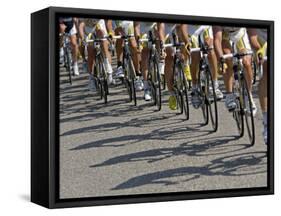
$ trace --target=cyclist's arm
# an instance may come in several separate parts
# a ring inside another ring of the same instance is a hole
[[[164,44],[165,40],[165,24],[163,23],[159,23],[158,21],[157,26],[158,31],[160,42],[161,40]]]
[[[214,39],[214,43],[215,51],[219,59],[220,58],[223,56],[222,41],[222,28],[218,26],[213,26]]]
[[[260,49],[261,47],[260,43],[258,42],[258,38],[257,33],[255,29],[250,28],[248,29],[247,30],[249,38],[252,48],[256,51]]]
[[[140,22],[134,22],[134,30],[135,38],[140,38],[141,33],[140,30]]]
[[[84,40],[85,26],[85,22],[83,21],[81,22],[79,22],[78,30],[79,36],[82,40]]]
[[[181,35],[183,37],[181,38],[182,42],[185,42],[183,43],[187,44],[189,43],[188,30],[188,25],[186,24],[181,24],[177,26],[177,31],[181,31],[177,33],[179,34],[177,35]]]

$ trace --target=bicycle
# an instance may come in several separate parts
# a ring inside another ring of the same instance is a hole
[[[161,77],[159,69],[159,54],[156,47],[156,40],[153,36],[153,35],[152,31],[149,31],[149,37],[147,38],[141,39],[137,39],[138,47],[140,42],[146,42],[148,43],[149,51],[148,70],[148,84],[152,92],[153,104],[157,106],[157,110],[160,111],[161,109]]]
[[[213,132],[216,132],[218,128],[218,119],[217,100],[215,90],[215,88],[212,76],[210,69],[208,58],[208,54],[212,49],[213,51],[213,47],[209,47],[203,44],[200,39],[198,39],[199,43],[199,47],[197,48],[190,48],[190,53],[199,52],[200,54],[199,70],[198,77],[198,87],[200,100],[202,101],[201,106],[201,108],[203,116],[203,125],[208,125],[210,118],[212,124]]]
[[[72,50],[70,41],[69,36],[67,33],[64,33],[59,35],[63,37],[63,43],[64,57],[64,61],[66,69],[68,73],[69,81],[70,85],[72,85],[72,74],[73,70],[72,66],[73,62],[72,57]]]
[[[124,40],[123,51],[123,64],[122,66],[124,70],[124,76],[125,74],[124,80],[126,89],[129,96],[129,102],[134,101],[134,104],[136,107],[137,103],[136,93],[135,84],[136,74],[132,58],[132,56],[129,45],[129,39],[134,37],[134,35],[116,35],[118,36],[113,36],[114,39],[122,39]]]
[[[254,119],[252,107],[252,100],[251,95],[249,91],[247,83],[245,79],[244,70],[242,59],[245,56],[251,55],[253,54],[252,50],[244,53],[232,53],[223,55],[221,59],[221,63],[223,64],[224,60],[230,58],[234,59],[233,60],[234,83],[233,92],[236,96],[236,108],[233,112],[233,117],[236,123],[239,135],[241,138],[244,134],[244,122],[246,125],[248,136],[250,141],[250,145],[253,146],[255,142],[255,132]]]
[[[109,36],[102,38],[88,39],[87,37],[86,42],[87,44],[92,43],[95,51],[95,60],[94,71],[93,75],[95,84],[100,95],[100,99],[104,99],[104,103],[106,104],[108,100],[109,91],[108,88],[108,84],[107,80],[108,76],[105,70],[104,62],[104,58],[105,58],[101,48],[101,43],[104,41],[109,40]]]
[[[173,63],[173,75],[174,81],[173,88],[176,95],[177,105],[177,109],[179,109],[181,114],[185,113],[185,117],[187,121],[189,118],[189,111],[188,92],[189,86],[183,70],[184,66],[184,61],[183,63],[182,55],[180,49],[185,46],[185,42],[178,42],[178,39],[175,33],[172,33],[173,39],[173,43],[167,44],[163,44],[164,48],[172,47],[174,49],[175,53]]]

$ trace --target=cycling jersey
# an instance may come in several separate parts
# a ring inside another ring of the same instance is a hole
[[[205,42],[208,38],[213,39],[213,34],[212,27],[207,25],[200,25],[202,26],[194,25],[189,25],[189,32],[191,40],[192,47],[195,48],[199,47],[199,39],[202,44],[205,44]]]
[[[74,22],[73,18],[71,17],[60,17],[59,19],[59,23],[64,24],[66,26],[65,33],[72,35],[76,34],[77,32]]]
[[[97,32],[95,31],[101,30],[104,34],[105,36],[108,35],[106,26],[105,21],[104,19],[94,19],[86,18],[82,18],[78,20],[81,22],[84,22],[85,24],[85,30],[86,34],[89,34]]]
[[[223,40],[226,40],[230,42],[234,49],[234,52],[240,52],[247,51],[251,51],[251,47],[248,36],[246,28],[228,27],[223,27]]]

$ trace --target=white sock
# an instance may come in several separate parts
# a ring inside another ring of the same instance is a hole
[[[217,88],[218,90],[219,86],[218,80],[214,80],[214,86],[216,90]]]
[[[78,64],[76,60],[73,64],[74,67],[78,67]]]

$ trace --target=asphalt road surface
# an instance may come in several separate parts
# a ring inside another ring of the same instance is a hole
[[[256,133],[256,142],[253,147],[249,147],[248,137],[238,138],[236,126],[231,114],[226,110],[223,100],[218,103],[219,115],[219,127],[216,133],[211,133],[211,126],[202,126],[202,112],[190,106],[190,120],[185,121],[183,115],[178,115],[176,111],[169,110],[167,102],[168,98],[167,92],[163,93],[163,106],[161,111],[157,112],[155,107],[143,100],[143,92],[137,92],[138,103],[136,107],[127,101],[128,96],[123,85],[110,87],[110,94],[108,98],[108,104],[104,104],[95,93],[88,92],[88,75],[83,73],[73,79],[73,86],[69,84],[65,68],[61,67],[60,74],[60,198],[94,197],[103,196],[188,191],[213,190],[235,188],[262,187],[267,185],[267,165],[266,146],[263,142],[262,133],[262,120],[260,108],[255,119]],[[259,108],[255,87],[255,101]]]

